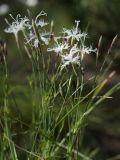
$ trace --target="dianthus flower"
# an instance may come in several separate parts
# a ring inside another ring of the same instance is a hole
[[[78,49],[76,44],[70,49],[69,53],[68,53],[65,55],[61,55],[63,64],[61,67],[61,69],[62,69],[68,65],[71,64],[76,64],[80,66],[80,58],[78,54],[76,56],[76,52],[77,54],[79,50]]]
[[[69,47],[70,46],[66,43],[56,43],[56,45],[52,48],[48,48],[48,50],[46,50],[51,52],[52,51],[58,54],[64,53],[63,52],[63,50],[67,50]]]
[[[87,35],[88,34],[84,32],[82,33],[78,27],[79,27],[79,25],[80,21],[75,21],[76,25],[77,26],[72,28],[74,29],[69,29],[63,28],[63,32],[64,34],[66,39],[71,39],[69,38],[76,39],[78,42],[82,37],[86,37]]]
[[[25,27],[26,22],[30,21],[29,20],[27,17],[21,18],[21,16],[19,13],[16,17],[16,20],[12,15],[11,13],[10,16],[14,21],[13,20],[12,24],[9,23],[7,19],[5,19],[6,23],[10,26],[4,30],[4,31],[8,33],[12,33],[17,37],[18,32],[24,29]]]

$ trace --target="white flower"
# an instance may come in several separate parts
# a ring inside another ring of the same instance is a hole
[[[16,35],[14,36],[17,36],[17,34],[19,31],[24,29],[25,27],[25,23],[29,21],[29,19],[27,17],[21,18],[21,16],[19,13],[16,17],[16,20],[10,13],[10,17],[15,21],[11,23],[13,24],[10,24],[7,19],[5,19],[6,23],[10,26],[8,28],[4,30],[4,31],[8,33],[12,33]]]
[[[87,35],[87,33],[83,32],[82,34],[78,27],[80,22],[81,21],[75,21],[76,25],[77,26],[72,28],[74,29],[67,29],[63,28],[63,32],[65,36],[65,38],[69,39],[72,38],[77,40],[78,42],[82,37],[86,37]]]
[[[36,16],[35,21],[36,22],[34,22],[37,27],[39,27],[40,25],[41,28],[47,25],[49,24],[43,20],[45,19],[40,19],[41,16],[48,16],[46,15],[48,14],[43,11],[42,11]],[[32,28],[32,24],[29,22],[31,21],[28,22],[25,24],[28,29],[31,29]]]
[[[64,49],[65,50],[69,48],[69,45],[66,43],[56,43],[56,44],[53,48],[49,48],[46,50],[51,52],[52,51],[57,53],[58,54],[62,53]]]
[[[35,19],[35,23],[37,27],[39,27],[37,26],[43,27],[47,25],[49,24],[43,20],[45,19],[38,19],[42,16],[48,16],[46,15],[48,14],[43,11],[41,11],[36,17]]]
[[[45,19],[41,19],[37,22],[36,23],[37,28],[38,26],[43,27],[49,24],[43,20]]]
[[[78,53],[78,48],[76,48],[76,44],[70,49],[69,54],[63,55],[61,55],[63,64],[61,67],[61,69],[62,69],[68,65],[71,64],[76,64],[80,66],[80,58],[78,54],[76,56],[76,53]]]
[[[92,52],[96,52],[98,50],[96,49],[92,49],[92,46],[89,47],[83,46],[81,47],[80,47],[79,51],[83,54],[90,54]]]
[[[0,6],[0,16],[6,14],[9,10],[9,6],[7,4],[3,4],[1,5]]]

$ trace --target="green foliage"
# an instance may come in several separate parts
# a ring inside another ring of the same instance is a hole
[[[26,52],[25,56],[20,48],[19,37],[17,40],[17,45],[23,61],[26,54],[29,60],[30,70],[26,76],[24,84],[16,84],[12,82],[12,78],[10,78],[9,68],[7,67],[6,56],[2,50],[3,60],[1,64],[1,77],[0,81],[1,85],[0,110],[1,117],[0,118],[0,127],[1,131],[0,138],[0,160],[16,160],[20,159],[33,160],[43,159],[48,160],[64,159],[93,160],[99,155],[99,148],[93,147],[89,147],[89,140],[86,145],[84,145],[86,130],[86,128],[93,119],[94,122],[93,111],[107,99],[111,98],[112,94],[116,92],[120,89],[120,83],[118,82],[110,88],[106,89],[106,86],[111,79],[114,78],[116,72],[111,69],[113,58],[108,65],[106,65],[113,45],[117,37],[115,37],[106,55],[102,64],[99,64],[100,53],[99,51],[101,42],[100,38],[96,56],[95,54],[96,61],[94,62],[95,72],[92,76],[86,77],[84,69],[85,67],[84,63],[86,63],[85,58],[85,52],[95,51],[87,46],[86,51],[81,50],[83,49],[74,48],[77,55],[76,57],[80,56],[80,63],[73,63],[73,59],[62,68],[61,67],[66,62],[68,57],[61,63],[59,55],[50,54],[46,50],[53,44],[53,38],[57,41],[54,36],[50,34],[49,41],[46,45],[41,37],[41,28],[39,29],[36,22],[32,18],[31,29],[38,43],[36,44],[33,37],[32,41],[27,38],[28,34],[28,30],[26,31],[23,27],[23,35],[26,40],[28,40],[27,43],[22,43]],[[85,48],[85,33],[83,39],[75,36],[79,34],[78,26],[79,22],[77,20],[76,27],[77,33],[73,36],[69,35],[70,31],[62,36],[62,44],[66,40],[66,36],[68,33],[68,40],[67,42],[69,46],[67,52],[70,55],[71,48],[76,47],[78,44]],[[67,55],[62,49],[62,58]],[[90,90],[87,90],[87,85],[91,85]],[[53,33],[52,24],[49,30]],[[77,42],[77,38],[81,40]],[[115,54],[114,59],[117,58]],[[42,12],[40,13],[44,14],[46,13]]]

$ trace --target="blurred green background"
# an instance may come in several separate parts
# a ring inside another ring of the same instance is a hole
[[[26,69],[25,65],[24,67],[24,62],[21,61],[20,58],[13,35],[3,33],[7,25],[4,20],[5,17],[9,19],[9,13],[13,14],[15,17],[19,12],[22,16],[27,15],[27,8],[31,11],[33,15],[37,15],[41,10],[43,10],[48,13],[48,21],[54,20],[55,26],[55,32],[60,33],[63,27],[69,28],[73,26],[75,20],[81,20],[80,27],[83,32],[86,28],[89,35],[90,42],[93,42],[93,46],[97,47],[99,39],[101,35],[103,36],[102,43],[100,50],[101,51],[101,55],[105,55],[110,45],[113,38],[118,34],[118,38],[114,46],[111,54],[119,54],[120,50],[120,37],[119,39],[120,31],[120,0],[40,0],[31,6],[27,4],[27,0],[23,0],[22,2],[19,0],[1,0],[0,5],[7,4],[9,9],[6,13],[0,15],[0,38],[6,41],[8,50],[8,56],[7,61],[8,59],[9,73],[10,71],[12,81],[16,83],[18,82],[25,85],[26,82],[25,79],[26,72],[30,72],[28,64]],[[97,109],[93,113],[89,120],[90,122],[86,130],[86,139],[85,144],[89,142],[90,146],[87,147],[89,152],[89,147],[93,148],[97,148],[96,152],[100,153],[99,157],[101,157],[97,159],[103,160],[115,155],[120,154],[120,97],[120,93],[114,94],[114,99],[108,100]],[[118,57],[113,65],[113,69],[116,69],[117,73],[117,78],[113,81],[119,81],[120,65],[120,60]],[[24,105],[25,97],[23,93],[20,95],[23,96],[23,102],[20,102],[22,107],[24,108]],[[27,58],[24,60],[27,61]],[[120,159],[120,157],[117,158]]]

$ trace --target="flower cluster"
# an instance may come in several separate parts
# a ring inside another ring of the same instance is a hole
[[[92,52],[96,52],[96,49],[93,49],[92,46],[89,47],[85,45],[87,34],[86,32],[82,32],[79,28],[79,25],[80,21],[75,21],[76,26],[71,29],[69,29],[63,28],[62,35],[58,37],[55,37],[54,34],[45,31],[44,27],[48,25],[48,21],[47,23],[44,19],[47,15],[44,11],[41,11],[36,17],[34,21],[34,24],[38,31],[38,32],[36,35],[32,21],[30,21],[28,17],[21,18],[21,16],[19,13],[16,18],[16,20],[10,13],[11,18],[15,21],[11,24],[6,20],[6,21],[9,26],[5,31],[6,32],[11,33],[15,33],[13,34],[17,35],[18,31],[25,29],[27,30],[27,35],[25,36],[26,42],[26,44],[30,44],[33,47],[38,48],[40,43],[41,44],[49,45],[51,35],[53,36],[54,44],[52,47],[47,47],[47,51],[50,52],[55,52],[61,59],[61,69],[63,69],[67,66],[71,64],[80,66],[85,54],[89,54]]]
[[[30,18],[26,17],[22,18],[20,14],[17,15],[15,19],[10,13],[10,17],[11,17],[13,21],[12,24],[9,23],[7,19],[5,19],[5,20],[9,27],[5,29],[5,32],[9,33],[13,33],[15,36],[16,38],[17,36],[19,31],[26,29],[27,31],[28,32],[29,32],[26,39],[27,43],[29,42],[30,43],[35,47],[39,47],[38,46],[39,41],[37,36],[36,36],[34,32],[33,34],[33,30],[32,26],[33,28],[32,22],[28,19]],[[49,32],[42,32],[42,28],[47,25],[48,25],[48,23],[44,21],[45,20],[40,17],[48,15],[43,11],[41,11],[36,17],[34,22],[37,28],[41,27],[40,28],[41,30],[39,34],[39,39],[45,43],[47,46],[48,42],[48,41],[50,34]]]
[[[71,64],[75,64],[79,66],[80,66],[81,62],[79,61],[83,60],[84,55],[92,52],[96,52],[96,49],[93,49],[91,45],[90,47],[85,46],[85,40],[87,36],[87,33],[83,32],[79,29],[79,25],[80,21],[75,21],[76,25],[76,26],[71,29],[69,29],[63,28],[63,37],[61,37],[62,41],[62,43],[58,42],[60,41],[60,38],[57,39],[56,44],[54,47],[50,48],[48,48],[48,51],[52,51],[58,54],[61,58],[61,60],[63,64],[61,65],[61,69],[65,68],[66,66]]]

